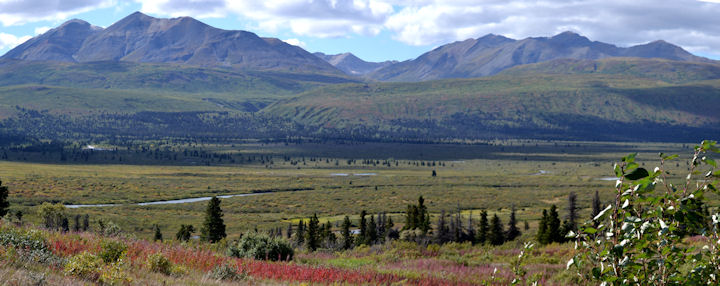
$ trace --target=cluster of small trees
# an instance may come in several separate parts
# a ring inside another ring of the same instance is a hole
[[[384,213],[380,213],[374,216],[368,214],[364,209],[360,214],[360,218],[356,225],[353,224],[348,216],[345,216],[340,231],[340,239],[332,230],[333,224],[329,221],[321,225],[316,213],[310,218],[307,223],[303,220],[299,220],[294,234],[292,224],[288,226],[287,237],[294,238],[295,245],[299,247],[303,246],[310,251],[314,251],[319,248],[348,249],[355,247],[355,246],[379,244],[391,239],[397,239],[398,235],[398,231],[393,229],[394,223],[391,217]],[[355,226],[359,227],[355,234],[351,228]]]

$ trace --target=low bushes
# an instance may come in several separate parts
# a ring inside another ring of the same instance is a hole
[[[288,261],[292,259],[294,254],[294,251],[291,245],[285,240],[281,238],[273,237],[263,234],[253,232],[245,234],[236,244],[231,244],[228,250],[228,255],[241,258],[250,258],[259,260],[284,261]]]

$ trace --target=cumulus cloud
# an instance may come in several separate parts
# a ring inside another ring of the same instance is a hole
[[[592,39],[626,46],[661,39],[680,45],[693,52],[716,53],[720,48],[720,0],[685,0],[667,1],[645,0],[443,0],[251,0],[135,0],[144,12],[164,16],[190,16],[199,18],[236,17],[250,21],[251,30],[269,33],[289,31],[298,36],[313,37],[346,37],[354,35],[373,36],[385,31],[398,41],[417,46],[438,45],[454,41],[480,37],[492,33],[518,39],[534,36],[549,36],[568,30],[580,33]],[[45,0],[0,0],[0,21],[4,26],[46,19],[64,19],[73,14],[109,5],[127,3],[110,0],[95,1],[85,0],[53,1]]]
[[[32,37],[28,35],[26,36],[20,36],[20,37],[10,34],[4,33],[0,33],[0,50],[6,49],[6,48],[10,49],[15,47],[23,43],[31,38]]]
[[[4,26],[20,25],[26,23],[47,20],[55,21],[67,19],[73,15],[93,10],[99,8],[108,7],[114,4],[114,0],[105,0],[101,1],[93,0],[70,0],[66,1],[48,0],[0,0],[0,22]]]
[[[290,0],[268,1],[244,0],[220,0],[206,1],[184,0],[179,1],[161,0],[137,1],[142,4],[142,11],[160,15],[177,16],[186,15],[200,18],[221,17],[231,14],[255,21],[257,29],[272,32],[287,28],[297,35],[319,37],[339,37],[353,34],[374,35],[381,31],[386,20],[393,12],[392,4],[379,0]]]
[[[289,39],[283,40],[283,41],[291,45],[299,46],[304,48],[306,45],[306,43],[301,41],[300,40],[296,38],[291,38],[293,39]]]
[[[639,0],[630,1],[618,0],[536,1],[532,0],[478,1],[441,1],[437,0],[418,3],[405,6],[387,20],[384,27],[393,32],[395,39],[411,45],[421,45],[440,44],[452,41],[478,37],[490,33],[500,34],[513,38],[522,38],[534,36],[550,36],[566,30],[578,32],[592,39],[623,45],[630,45],[662,39],[684,46],[693,51],[707,52],[720,49],[720,32],[717,28],[720,23],[720,5],[711,2],[720,2],[716,0],[697,1],[693,0],[669,1]]]
[[[43,26],[41,27],[36,27],[34,30],[35,35],[43,34],[44,33],[51,29],[52,28],[47,26]]]
[[[143,4],[141,9],[143,12],[170,16],[174,17],[185,16],[192,16],[198,18],[212,18],[223,17],[227,15],[226,2],[223,0],[212,0],[208,1],[192,0],[145,0],[136,2]]]

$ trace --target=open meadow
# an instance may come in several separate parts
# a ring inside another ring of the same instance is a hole
[[[451,213],[460,209],[464,216],[477,215],[481,209],[497,215],[506,221],[511,207],[515,205],[519,222],[528,221],[532,232],[541,216],[540,212],[554,204],[563,212],[569,192],[576,192],[582,218],[589,217],[591,199],[597,189],[603,200],[611,199],[613,183],[612,165],[627,153],[638,152],[638,161],[651,168],[658,164],[658,152],[688,154],[689,144],[558,142],[511,141],[471,145],[452,144],[438,145],[373,143],[355,144],[267,144],[209,145],[197,148],[212,154],[230,154],[236,158],[235,163],[196,160],[191,157],[185,158],[180,150],[180,159],[166,160],[167,153],[159,158],[132,151],[94,151],[97,162],[60,162],[0,161],[0,172],[4,184],[10,188],[11,211],[23,211],[27,220],[40,222],[35,214],[36,206],[45,201],[74,205],[93,204],[115,204],[114,206],[70,208],[68,214],[89,214],[92,219],[108,219],[117,223],[125,230],[149,239],[156,223],[169,238],[183,224],[197,225],[201,223],[206,201],[178,204],[134,205],[139,203],[223,195],[253,194],[222,199],[222,205],[230,239],[249,229],[268,230],[318,214],[322,222],[329,220],[337,225],[346,214],[354,218],[364,209],[371,214],[387,212],[401,227],[406,206],[423,196],[431,214],[438,215],[442,210]],[[683,172],[689,167],[683,162],[669,167]],[[21,155],[10,153],[9,158],[41,156],[30,153]],[[124,157],[123,162],[111,161],[111,157]]]

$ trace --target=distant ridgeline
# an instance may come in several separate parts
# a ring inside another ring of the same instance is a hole
[[[444,45],[407,62],[368,63],[348,53],[337,55],[314,54],[272,38],[262,38],[250,32],[220,30],[190,18],[158,19],[136,12],[104,29],[75,19],[23,43],[0,58],[0,145],[10,145],[39,140],[97,141],[178,139],[223,142],[245,139],[276,140],[298,139],[327,140],[438,142],[516,138],[559,140],[695,141],[720,135],[720,63],[698,57],[662,40],[626,49],[594,41],[568,31],[553,37],[516,40],[494,35]]]

